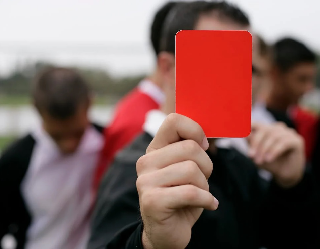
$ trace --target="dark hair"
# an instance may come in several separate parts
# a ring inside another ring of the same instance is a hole
[[[157,12],[156,12],[152,22],[151,27],[150,37],[152,46],[154,51],[156,55],[158,55],[160,51],[160,43],[163,26],[163,25],[168,14],[173,7],[177,5],[178,2],[172,1],[165,3]]]
[[[178,5],[173,8],[168,15],[165,22],[162,33],[161,46],[160,45],[161,50],[166,52],[175,53],[175,36],[178,31],[183,30],[193,30],[195,27],[200,16],[203,15],[215,13],[219,19],[231,21],[245,26],[249,26],[250,24],[249,18],[247,16],[243,11],[234,5],[228,3],[224,1],[216,1],[212,2],[202,1],[198,1],[194,2],[185,2]]]
[[[273,64],[283,71],[286,71],[298,64],[306,62],[309,63],[316,63],[316,54],[312,51],[305,45],[301,42],[295,39],[286,37],[288,38],[283,38],[277,41],[273,46]]]
[[[34,101],[36,108],[40,111],[44,111],[54,118],[63,119],[73,116],[81,105],[88,103],[90,95],[90,91],[88,85],[84,80],[75,70],[66,68],[52,67],[46,69],[40,73],[34,83],[32,91]]]

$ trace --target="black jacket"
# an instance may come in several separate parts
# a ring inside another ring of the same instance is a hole
[[[25,246],[27,230],[31,222],[32,218],[28,210],[21,192],[21,184],[28,169],[36,142],[32,135],[29,134],[18,140],[8,147],[2,154],[0,158],[0,233],[0,249],[2,249],[1,241],[4,236],[8,234],[12,235],[15,239],[17,243],[17,249],[23,249]],[[102,133],[103,128],[94,124],[93,125],[98,131]]]
[[[32,154],[35,143],[34,139],[30,134],[12,144],[7,150],[5,150],[0,159],[0,194],[1,198],[0,213],[0,239],[7,234],[14,236],[17,242],[17,249],[23,249],[24,247],[26,236],[26,231],[30,224],[31,218],[24,202],[20,188],[21,183],[27,171]]]
[[[215,211],[204,211],[192,230],[192,238],[187,248],[199,249],[242,248],[246,249],[263,247],[270,248],[316,248],[317,237],[320,233],[317,229],[319,218],[318,212],[319,208],[318,197],[311,174],[306,173],[305,177],[299,185],[289,190],[282,189],[273,182],[267,183],[258,176],[256,168],[251,161],[235,150],[219,149],[216,156],[210,155],[214,166],[212,175],[209,179],[210,191],[220,201],[219,208]],[[145,153],[146,149],[153,138],[145,133],[139,137],[128,147],[117,156],[113,164],[103,179],[98,195],[98,200],[95,208],[92,226],[92,234],[89,242],[88,249],[106,248],[111,249],[127,249],[131,248],[142,249],[141,240],[142,224],[139,212],[139,201],[135,183],[137,178],[135,165],[138,158]]]
[[[313,153],[312,156],[312,166],[314,170],[314,172],[317,178],[318,182],[320,182],[320,121],[319,119],[317,129],[316,140]]]
[[[296,124],[295,126],[294,122],[289,116],[286,112],[281,111],[272,109],[267,107],[267,111],[272,115],[277,122],[282,122],[286,124],[289,128],[296,129]]]

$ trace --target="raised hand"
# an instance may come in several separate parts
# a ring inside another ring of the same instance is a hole
[[[139,195],[140,206],[144,227],[142,238],[144,249],[184,249],[188,244],[191,238],[191,229],[200,216],[204,208],[211,210],[215,210],[218,206],[218,202],[209,191],[208,181],[207,180],[211,174],[213,166],[211,161],[205,151],[209,145],[202,128],[194,121],[186,117],[176,114],[170,114],[164,122],[153,140],[150,144],[145,155],[140,158],[137,163],[137,170],[138,176],[137,183],[137,187]]]
[[[256,124],[252,124],[252,133],[248,138],[250,146],[249,155],[255,162],[260,167],[267,170],[272,173],[276,181],[283,187],[291,187],[297,184],[301,179],[303,175],[305,164],[304,143],[302,138],[294,130],[289,128],[285,124],[279,123],[270,125]]]

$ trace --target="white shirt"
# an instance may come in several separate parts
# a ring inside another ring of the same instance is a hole
[[[164,103],[165,99],[165,95],[163,91],[155,84],[149,80],[148,79],[144,79],[139,83],[138,88],[140,91],[144,93],[150,97],[156,102],[160,105]]]
[[[146,119],[143,128],[143,130],[153,137],[155,137],[158,131],[165,119],[166,119],[167,115],[162,112],[163,111],[157,110],[150,110],[146,115]]]
[[[89,213],[92,202],[92,182],[93,174],[98,156],[103,144],[103,139],[101,134],[92,127],[88,127],[85,133],[77,151],[71,155],[62,155],[53,141],[45,131],[40,126],[33,134],[36,141],[29,167],[25,177],[22,183],[22,192],[26,203],[32,218],[32,222],[27,232],[27,238],[26,249],[85,249],[89,234]]]

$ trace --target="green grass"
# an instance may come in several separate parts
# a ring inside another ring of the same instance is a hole
[[[28,105],[32,104],[32,101],[30,97],[26,95],[27,96],[10,96],[4,95],[6,96],[0,95],[0,107],[3,106],[21,106]],[[94,99],[93,104],[99,106],[107,106],[115,104],[117,102],[118,98],[114,96],[95,96]]]
[[[30,97],[26,95],[27,96],[10,96],[4,95],[6,96],[0,96],[0,106],[3,105],[15,106],[28,105],[32,103]]]
[[[13,142],[16,138],[11,136],[7,137],[4,137],[0,136],[0,151],[3,151],[7,146]]]
[[[113,105],[120,99],[114,96],[95,96],[94,99],[93,104],[97,106],[108,106]]]

